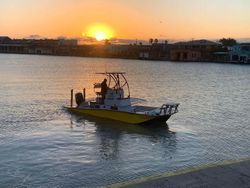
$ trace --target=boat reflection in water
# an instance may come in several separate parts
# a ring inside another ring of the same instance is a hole
[[[112,161],[120,165],[125,162],[131,162],[131,158],[144,160],[145,164],[147,160],[150,160],[150,157],[170,158],[175,153],[176,149],[176,133],[169,130],[167,124],[155,124],[151,126],[135,126],[132,124],[127,124],[120,122],[114,122],[111,120],[105,119],[101,119],[91,116],[87,116],[81,117],[74,115],[71,118],[72,128],[77,127],[83,127],[83,131],[88,130],[92,127],[93,135],[96,145],[92,147],[98,147],[94,149],[96,149],[101,160],[105,160]]]

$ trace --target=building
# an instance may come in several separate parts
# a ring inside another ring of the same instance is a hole
[[[0,44],[2,44],[9,43],[11,40],[9,37],[5,36],[0,36]]]
[[[216,51],[217,51],[223,47],[219,44],[211,41],[205,40],[193,40],[191,41],[185,42],[181,42],[175,43],[171,46],[170,55],[170,60],[175,61],[211,61],[213,57],[213,53]]]
[[[6,36],[2,36],[2,38],[0,35],[0,53],[23,53],[25,46],[25,45],[18,43],[14,43],[12,39]]]
[[[230,48],[229,51],[229,61],[232,63],[245,63],[250,64],[250,43],[242,43],[240,44],[239,44]]]
[[[41,39],[37,40],[33,39],[10,39],[9,37],[3,36],[4,37],[0,37],[0,53],[8,53],[29,54],[33,54],[54,55],[69,55],[72,53],[72,49],[77,46],[77,40],[73,40],[61,39],[57,40],[51,39]]]

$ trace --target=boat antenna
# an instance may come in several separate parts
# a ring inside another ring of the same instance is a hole
[[[105,72],[107,72],[107,65],[105,60]]]
[[[105,59],[105,65],[104,63],[105,69],[105,73],[107,73],[108,72],[107,67],[107,61]]]

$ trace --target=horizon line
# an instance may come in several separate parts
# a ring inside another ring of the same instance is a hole
[[[168,41],[169,42],[180,42],[198,40],[208,40],[216,42],[223,38],[232,38],[240,42],[250,42],[250,37],[241,37],[237,38],[231,37],[213,38],[188,38],[177,39],[159,38],[152,38],[154,37],[147,39],[139,39],[133,38],[135,39],[129,38],[114,38],[116,37],[110,39],[106,39],[111,42],[120,43],[125,43],[123,44],[130,43],[138,43],[142,42],[145,43],[149,43],[149,40],[152,39],[156,39],[160,42]],[[8,35],[0,35],[0,37],[9,37],[10,39],[17,40],[58,40],[62,39],[67,40],[76,40],[79,42],[93,43],[97,43],[98,42],[95,38],[91,37],[72,37],[60,36],[60,35],[56,37],[49,37],[38,35],[33,35],[25,36],[18,38],[12,37]],[[103,42],[106,40],[101,40],[103,41],[99,41],[99,42]]]

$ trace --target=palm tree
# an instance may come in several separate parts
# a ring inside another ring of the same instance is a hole
[[[150,44],[153,44],[154,41],[153,38],[150,38],[149,41]]]

